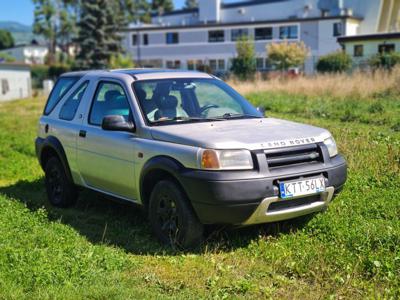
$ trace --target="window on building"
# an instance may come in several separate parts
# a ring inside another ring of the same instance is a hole
[[[259,70],[263,70],[264,68],[264,58],[257,58],[256,61],[256,69]]]
[[[95,125],[100,126],[102,123],[104,117],[108,115],[122,115],[126,121],[130,120],[131,116],[129,104],[124,90],[121,85],[111,82],[101,82],[98,86],[92,105],[89,118],[89,123]]]
[[[200,71],[204,71],[204,64],[202,60],[197,60],[196,63],[196,70]]]
[[[363,45],[355,45],[354,48],[354,57],[361,57],[364,55],[363,51],[364,53],[364,49]]]
[[[194,70],[195,68],[195,62],[192,60],[188,60],[187,63],[187,69],[190,70]]]
[[[131,38],[132,44],[131,42],[132,46],[137,46],[138,41],[138,37],[137,34],[132,34]]]
[[[169,44],[178,44],[179,42],[179,36],[177,32],[170,32],[166,33],[166,43]]]
[[[338,22],[333,24],[333,36],[335,37],[344,35],[343,34],[343,26],[341,22]]]
[[[69,121],[74,119],[77,110],[79,106],[81,100],[84,94],[89,83],[90,82],[86,81],[79,87],[75,91],[65,102],[62,107],[60,111],[59,117],[60,119]]]
[[[280,35],[280,39],[297,39],[298,37],[298,26],[296,25],[292,25],[294,26],[283,26],[279,27]]]
[[[9,83],[7,79],[1,79],[1,86],[2,94],[4,95],[8,93],[10,89],[9,88]]]
[[[216,71],[217,69],[217,60],[213,59],[210,59],[209,61],[209,65],[212,71]]]
[[[174,62],[172,61],[166,61],[166,68],[171,69],[175,68],[174,67]]]
[[[378,52],[381,54],[390,53],[395,51],[395,44],[382,44],[378,46]]]
[[[180,60],[177,60],[173,61],[166,61],[166,67],[169,69],[179,69],[181,68],[181,64]]]
[[[143,45],[148,45],[149,44],[148,39],[148,34],[143,34]]]
[[[225,35],[224,30],[216,30],[212,31],[209,31],[208,34],[208,40],[210,43],[215,42],[224,42],[225,38]]]
[[[248,29],[232,29],[231,32],[231,41],[236,41],[243,36],[248,36]]]
[[[219,59],[218,62],[218,69],[222,71],[223,70],[225,70],[225,60],[223,59]]]
[[[272,27],[264,27],[262,28],[255,28],[255,40],[269,40],[273,38],[273,32]]]

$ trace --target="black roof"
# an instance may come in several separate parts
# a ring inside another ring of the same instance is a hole
[[[222,4],[222,8],[232,8],[239,7],[256,5],[263,4],[267,4],[279,2],[289,1],[291,0],[254,0],[250,1],[243,1],[232,3],[224,3]]]
[[[399,39],[400,37],[400,32],[392,32],[390,33],[383,33],[371,34],[359,35],[349,36],[339,37],[338,40],[339,43],[345,42],[358,41],[376,40],[385,39]]]
[[[238,7],[245,7],[254,5],[267,4],[279,2],[289,1],[291,0],[248,0],[246,1],[242,1],[231,3],[221,3],[221,8],[226,9]],[[185,9],[172,10],[174,11],[164,13],[160,16],[166,16],[183,14],[187,14],[194,13],[198,12],[198,8],[183,8]],[[155,12],[151,15],[154,17],[158,16],[158,12]]]

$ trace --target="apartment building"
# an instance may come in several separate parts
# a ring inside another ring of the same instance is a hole
[[[222,73],[228,71],[231,61],[236,55],[235,41],[242,35],[251,36],[254,40],[257,59],[257,69],[261,71],[268,70],[272,68],[267,59],[266,47],[269,43],[286,41],[293,42],[303,41],[310,50],[310,56],[305,63],[304,70],[308,73],[313,73],[315,63],[319,56],[341,49],[337,39],[341,36],[351,36],[359,34],[369,34],[387,30],[388,26],[394,26],[386,20],[393,6],[388,6],[387,1],[399,2],[400,0],[257,0],[232,3],[224,3],[219,0],[199,0],[199,7],[195,9],[182,9],[159,15],[153,15],[151,24],[131,24],[123,33],[124,37],[123,41],[124,47],[138,65],[145,67],[158,67],[190,69],[197,69],[205,65],[212,69],[216,73]]]

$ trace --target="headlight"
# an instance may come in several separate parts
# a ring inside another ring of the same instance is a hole
[[[324,144],[325,144],[328,150],[330,157],[333,157],[337,155],[338,153],[337,146],[335,141],[333,137],[332,136],[324,140]]]
[[[200,151],[199,164],[202,169],[215,170],[238,170],[253,169],[253,162],[250,151],[246,150],[217,150],[205,149]]]

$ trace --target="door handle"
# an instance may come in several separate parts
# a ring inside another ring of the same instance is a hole
[[[84,130],[80,130],[79,132],[79,136],[83,138],[87,137],[86,136],[86,131]]]

